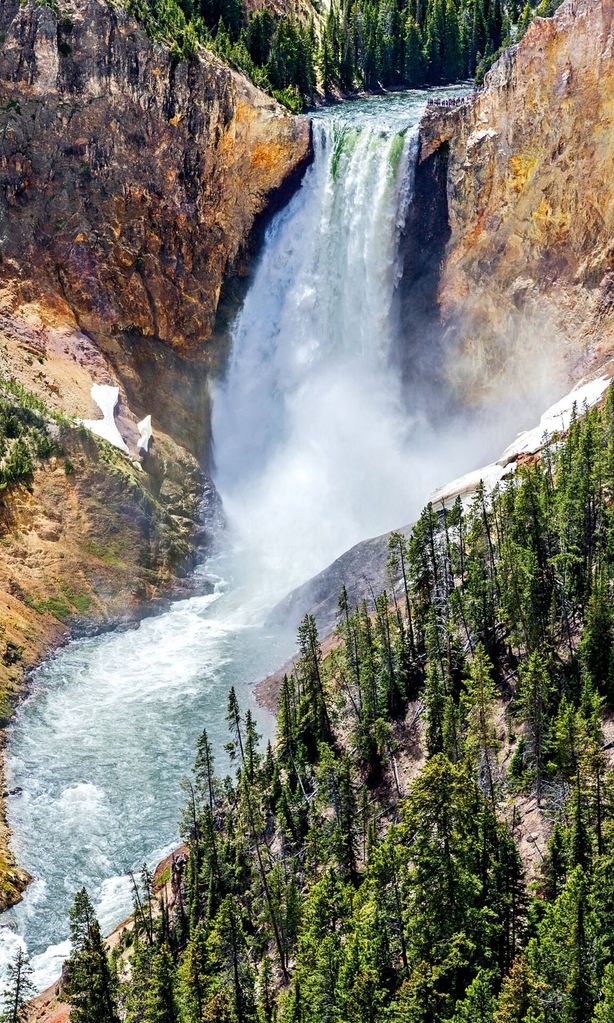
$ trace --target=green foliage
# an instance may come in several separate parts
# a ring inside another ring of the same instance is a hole
[[[542,460],[489,496],[481,486],[468,509],[427,507],[409,536],[392,534],[389,546],[390,590],[353,608],[344,587],[339,598],[336,650],[323,657],[315,619],[307,614],[298,629],[298,658],[280,687],[277,749],[262,749],[252,714],[243,712],[231,689],[227,715],[234,777],[219,781],[207,732],[200,739],[181,824],[188,862],[170,872],[176,899],[173,913],[156,905],[148,871],[135,886],[135,928],[118,1002],[131,1023],[611,1023],[614,994],[614,780],[606,765],[601,718],[611,693],[612,597],[614,582],[614,394],[601,407],[574,419],[565,439],[544,449]],[[113,1019],[115,992],[87,896],[80,892],[73,916],[74,945],[68,972],[74,1020]],[[535,797],[544,827],[554,821],[530,895],[516,841],[519,821],[508,794],[518,790]],[[420,727],[427,759],[409,781],[406,755]],[[504,715],[515,752],[507,773]]]
[[[8,491],[17,484],[30,486],[37,461],[45,460],[59,451],[49,432],[49,423],[51,416],[45,405],[16,383],[5,379],[0,384],[0,492]]]
[[[117,1017],[114,984],[99,926],[92,905],[84,888],[77,893],[71,913],[71,937],[72,951],[65,968],[64,996],[71,1006],[70,1016],[72,1023],[116,1023]]]
[[[530,4],[521,12],[517,0],[336,0],[317,22],[291,16],[276,16],[266,8],[253,12],[243,0],[127,0],[128,10],[138,18],[152,38],[168,43],[177,60],[192,60],[201,43],[244,72],[296,114],[320,92],[324,94],[386,88],[416,87],[460,81],[476,75],[478,82],[507,45],[524,33],[535,14],[544,17],[553,14],[560,0],[542,0],[536,11]]]
[[[2,1011],[0,1015],[0,1023],[24,1023],[30,1015],[29,999],[34,995],[34,986],[31,979],[32,971],[27,956],[21,948],[19,948],[12,962],[7,966],[7,986],[2,994]]]

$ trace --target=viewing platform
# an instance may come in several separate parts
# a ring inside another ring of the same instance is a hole
[[[467,105],[479,97],[483,90],[483,86],[475,89],[463,96],[459,96],[444,98],[429,98],[427,101],[427,110],[434,108],[441,109],[453,109]]]

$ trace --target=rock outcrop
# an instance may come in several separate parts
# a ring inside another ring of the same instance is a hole
[[[270,199],[309,156],[309,130],[306,121],[290,116],[274,101],[208,53],[191,62],[178,64],[166,47],[152,44],[132,19],[106,0],[81,0],[63,6],[61,16],[50,6],[5,0],[0,9],[0,83],[5,124],[0,141],[2,220],[2,255],[0,278],[15,302],[41,302],[95,335],[129,333],[157,338],[184,352],[201,347],[212,334],[219,295],[226,274],[237,269],[255,219]]]
[[[533,376],[543,375],[577,379],[614,349],[614,29],[614,0],[566,0],[552,19],[535,19],[522,42],[505,53],[486,78],[486,88],[461,109],[430,109],[421,128],[421,159],[424,166],[443,154],[447,161],[447,201],[450,231],[437,295],[444,324],[456,336],[460,349],[453,368],[455,383],[466,393],[501,396],[502,388],[520,385],[529,365]]]
[[[292,116],[253,85],[205,51],[189,63],[177,63],[166,46],[151,42],[133,18],[107,0],[75,0],[61,5],[3,0],[0,11],[0,406],[10,415],[10,403],[34,403],[57,443],[50,457],[34,459],[33,473],[19,484],[0,488],[0,723],[7,720],[28,668],[79,625],[97,627],[136,616],[167,592],[180,590],[204,540],[203,504],[216,504],[206,476],[209,412],[207,377],[224,348],[214,328],[222,286],[245,271],[260,219],[294,186],[311,154],[308,120]],[[116,422],[129,453],[122,453],[78,426],[77,420],[101,417],[90,395],[93,383],[119,388]],[[15,899],[23,881],[7,849],[0,804],[0,909]],[[138,452],[138,421],[149,415],[153,418],[153,447],[145,458]],[[1,381],[14,381],[7,394]]]

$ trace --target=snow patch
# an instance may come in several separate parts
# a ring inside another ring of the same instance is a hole
[[[432,503],[442,503],[459,497],[472,497],[481,481],[489,493],[503,479],[516,472],[518,456],[532,454],[541,450],[548,438],[554,434],[567,431],[571,422],[574,407],[580,415],[583,410],[596,404],[606,391],[612,378],[607,375],[577,386],[543,413],[538,426],[519,434],[514,442],[508,446],[497,461],[458,478],[436,490],[431,497]]]
[[[129,450],[119,431],[115,422],[115,411],[119,398],[119,388],[115,386],[93,384],[91,390],[91,396],[100,409],[103,415],[103,420],[80,420],[83,426],[121,450],[128,454]]]
[[[435,491],[431,497],[432,503],[441,503],[455,498],[459,496],[471,496],[476,490],[481,480],[487,492],[491,491],[504,477],[512,473],[516,467],[515,463],[504,465],[495,462],[491,464],[468,473],[454,480]]]
[[[589,408],[598,402],[609,385],[611,378],[603,376],[575,388],[554,404],[542,415],[539,425],[531,430],[519,434],[515,441],[504,451],[498,462],[503,463],[520,454],[530,454],[539,451],[544,445],[544,439],[558,432],[565,432],[569,427],[574,409],[574,405],[580,415],[585,405]]]
[[[152,437],[152,428],[151,415],[147,415],[144,419],[140,421],[137,425],[139,432],[139,438],[136,449],[147,454]]]

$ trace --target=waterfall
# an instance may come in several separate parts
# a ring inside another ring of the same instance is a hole
[[[270,592],[278,594],[313,574],[357,541],[408,521],[415,504],[414,493],[424,494],[407,459],[416,422],[392,357],[398,330],[397,287],[401,273],[399,242],[412,192],[418,145],[417,130],[396,118],[389,127],[327,116],[314,121],[314,160],[296,196],[268,228],[263,250],[233,332],[227,375],[214,391],[213,414],[215,477],[231,524],[254,573],[266,575]]]
[[[416,413],[416,387],[402,382],[393,356],[399,344],[399,242],[412,194],[417,150],[415,128],[426,102],[423,92],[354,102],[319,114],[314,120],[314,160],[293,200],[272,221],[234,329],[227,373],[214,387],[215,479],[224,501],[230,527],[205,569],[216,580],[215,593],[176,602],[135,629],[75,641],[41,666],[7,736],[8,814],[18,858],[35,878],[22,903],[3,917],[0,932],[0,974],[19,944],[29,947],[39,988],[56,978],[67,950],[68,911],[77,887],[87,886],[105,931],[131,912],[129,869],[138,871],[145,859],[152,865],[176,843],[182,780],[191,765],[198,736],[206,726],[222,775],[229,765],[224,753],[226,693],[232,684],[243,706],[250,706],[265,737],[272,735],[272,717],[255,705],[253,683],[278,668],[294,651],[294,637],[262,621],[277,599],[358,540],[410,521],[436,484],[472,467],[481,453],[469,436],[467,424],[438,427],[436,395],[428,416]]]

